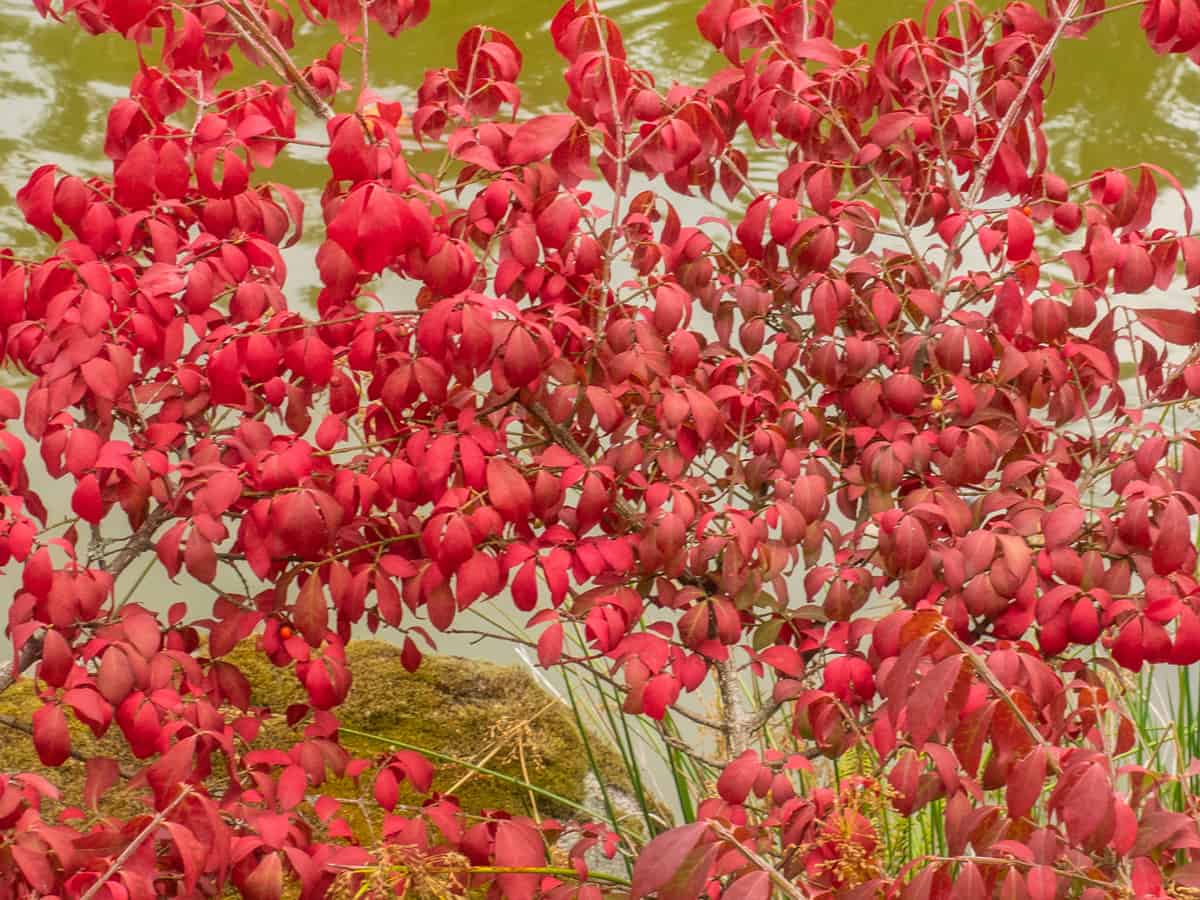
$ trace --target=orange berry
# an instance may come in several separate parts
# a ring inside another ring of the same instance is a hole
[[[281,637],[286,640],[294,635],[294,629],[288,625],[283,625],[279,631]]]
[[[1033,211],[1032,207],[1027,205],[1022,208],[1022,213],[1028,217],[1032,215]]]

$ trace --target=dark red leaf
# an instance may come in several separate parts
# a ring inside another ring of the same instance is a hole
[[[631,900],[639,900],[662,887],[674,878],[686,858],[708,829],[707,822],[696,822],[671,829],[655,837],[645,846],[635,862],[630,893]]]

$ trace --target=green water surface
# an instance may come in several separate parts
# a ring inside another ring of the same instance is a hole
[[[1048,127],[1056,169],[1069,177],[1083,175],[1102,167],[1149,161],[1169,169],[1192,191],[1200,184],[1200,68],[1183,58],[1158,56],[1150,50],[1137,24],[1136,8],[1112,13],[1083,41],[1068,41],[1059,52]],[[105,117],[109,103],[123,95],[137,62],[131,45],[113,36],[90,36],[74,25],[42,21],[27,0],[0,0],[0,229],[0,242],[28,246],[31,241],[11,200],[33,167],[50,160],[79,173],[109,174],[109,165],[101,151]],[[473,24],[489,24],[508,33],[526,54],[521,84],[526,109],[536,111],[559,109],[565,89],[561,64],[548,35],[548,22],[559,4],[556,0],[433,0],[433,13],[423,25],[392,40],[374,32],[371,53],[372,87],[410,105],[425,69],[451,64],[457,38]],[[601,7],[621,25],[632,63],[653,72],[659,80],[698,83],[722,62],[694,28],[699,0],[607,0]],[[839,38],[842,42],[875,41],[887,24],[903,16],[921,16],[924,0],[839,0]],[[273,176],[316,193],[325,176],[318,159],[309,156],[282,160]],[[332,31],[301,26],[294,57],[303,64],[323,54]],[[347,54],[347,76],[356,77],[357,60]],[[309,121],[302,129],[319,133],[319,124]]]

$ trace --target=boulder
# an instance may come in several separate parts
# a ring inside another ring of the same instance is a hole
[[[514,782],[529,782],[572,803],[595,809],[596,780],[592,774],[587,751],[570,708],[541,688],[525,668],[445,656],[427,656],[414,674],[403,669],[398,648],[382,641],[351,641],[346,650],[355,681],[338,714],[342,727],[374,737],[343,733],[342,743],[354,756],[371,757],[387,751],[389,739],[501,773],[513,782],[431,756],[437,770],[433,790],[452,792],[467,812],[501,809],[563,819],[579,817],[576,809]],[[278,714],[266,721],[257,744],[287,748],[301,736],[281,717],[290,704],[303,701],[303,692],[290,672],[275,667],[248,642],[226,657],[246,672],[255,702]],[[27,733],[0,725],[0,771],[32,771],[41,774],[63,791],[63,803],[82,806],[84,764],[72,758],[57,770],[41,767]],[[130,756],[115,724],[101,740],[72,719],[73,748],[84,757],[111,756],[132,770],[141,764]],[[39,702],[27,677],[0,695],[0,714],[17,723],[28,723]],[[587,743],[603,777],[617,789],[629,786],[620,757],[607,743],[591,738]],[[118,785],[103,797],[100,813],[123,816],[135,809],[129,789]],[[343,797],[372,796],[369,772],[360,785],[334,783],[330,792]],[[416,802],[418,797],[402,795],[401,802]]]

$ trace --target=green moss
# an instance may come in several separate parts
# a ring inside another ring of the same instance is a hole
[[[344,727],[451,756],[533,784],[578,803],[589,762],[570,710],[548,696],[523,669],[452,657],[427,656],[415,674],[404,670],[397,647],[378,641],[353,641],[347,647],[348,664],[354,676],[353,687],[337,714]],[[520,787],[449,763],[439,762],[433,789],[443,791],[452,788],[466,811],[489,809],[535,811],[544,816],[567,817],[572,810]],[[292,678],[283,674],[250,645],[243,644],[228,659],[245,672],[252,686],[254,702],[281,713],[291,704],[303,701],[303,692]],[[381,742],[343,734],[342,744],[355,755],[374,756],[387,748]],[[593,751],[610,780],[619,781],[620,762],[614,751],[592,741]],[[272,744],[283,738],[272,726]]]
[[[17,729],[2,727],[0,731],[0,771],[7,773],[31,772],[42,776],[60,791],[62,804],[85,808],[83,797],[86,772],[84,763],[74,758],[68,759],[61,767],[53,768],[42,765],[34,748],[31,736]],[[73,749],[83,758],[110,757],[131,771],[146,763],[136,761],[114,723],[102,738],[97,739],[92,732],[68,714]],[[32,681],[26,678],[8,688],[0,697],[0,715],[27,726],[42,702],[33,691]],[[139,802],[144,789],[133,789],[119,782],[104,795],[101,814],[122,817],[145,813],[147,808]]]
[[[337,712],[344,727],[454,757],[533,784],[576,803],[581,802],[589,759],[569,709],[550,698],[524,669],[450,657],[427,657],[415,674],[405,671],[397,647],[378,641],[356,641],[346,648],[354,682],[346,702]],[[544,817],[570,818],[574,810],[520,786],[450,763],[436,761],[435,791],[453,791],[467,812],[495,809],[535,812]],[[293,731],[281,717],[291,703],[303,702],[303,692],[291,672],[274,667],[250,642],[244,642],[226,658],[243,670],[251,684],[254,702],[280,714],[268,720],[256,744],[286,748],[302,737],[303,723]],[[56,770],[41,766],[27,734],[8,728],[0,745],[0,771],[35,771],[60,788],[65,804],[82,805],[84,764],[72,759]],[[145,764],[132,758],[115,724],[100,741],[72,719],[73,747],[85,756],[111,756],[132,770]],[[26,724],[40,704],[27,678],[0,695],[0,713]],[[619,758],[611,748],[593,738],[590,745],[607,782],[625,783]],[[134,811],[136,798],[127,788],[117,787],[105,795],[101,812],[118,816]],[[343,744],[354,756],[373,757],[386,751],[385,743],[344,734]],[[338,797],[371,796],[370,772],[358,786],[348,781],[326,785],[325,791]],[[420,802],[411,793],[400,802]]]

